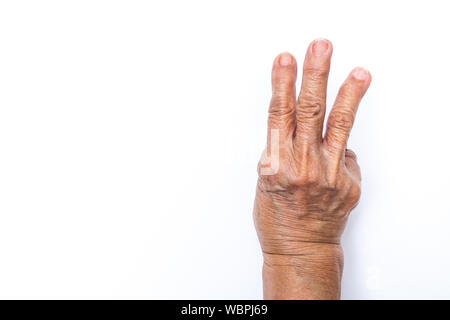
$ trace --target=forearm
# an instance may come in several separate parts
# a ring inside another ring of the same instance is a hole
[[[297,255],[288,255],[264,254],[263,278],[264,294],[264,299],[339,299],[342,273],[343,267],[343,253],[340,245],[328,244],[303,244],[301,250],[303,254]]]

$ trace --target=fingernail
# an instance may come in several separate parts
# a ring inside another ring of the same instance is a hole
[[[329,48],[329,41],[325,39],[315,39],[312,45],[312,53],[316,56],[320,56],[326,53],[328,53],[327,52]]]
[[[361,67],[358,67],[354,69],[353,74],[354,77],[359,80],[363,80],[367,79],[369,74],[367,70]]]
[[[287,66],[291,65],[293,61],[292,56],[288,53],[284,53],[280,55],[279,62],[281,66]]]

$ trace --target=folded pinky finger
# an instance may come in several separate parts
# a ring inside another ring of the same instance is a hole
[[[346,148],[345,153],[345,165],[347,169],[359,182],[361,179],[361,174],[359,166],[357,163],[357,158],[355,153],[351,150]]]

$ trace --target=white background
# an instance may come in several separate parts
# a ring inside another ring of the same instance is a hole
[[[373,76],[372,85],[361,105],[349,146],[357,152],[363,175],[363,196],[357,209],[353,212],[344,235],[345,265],[342,296],[347,299],[386,298],[450,298],[450,202],[449,101],[450,45],[448,39],[450,23],[446,1],[121,1],[1,1],[0,6],[0,298],[261,298],[261,255],[252,220],[257,161],[265,143],[266,117],[270,95],[270,72],[273,59],[280,52],[291,51],[301,63],[308,43],[318,37],[328,38],[335,44],[329,90],[329,104],[348,72],[359,64],[369,69]]]

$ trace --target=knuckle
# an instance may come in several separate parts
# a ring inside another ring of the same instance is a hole
[[[320,175],[316,174],[315,170],[310,170],[308,171],[304,171],[299,173],[297,177],[293,179],[292,184],[296,186],[296,187],[305,188],[312,187],[310,186],[317,185],[320,181],[319,176]]]
[[[345,156],[351,158],[355,160],[357,159],[357,155],[356,154],[353,150],[349,149],[346,149],[345,154]]]
[[[267,191],[276,189],[276,188],[278,185],[279,178],[278,174],[270,175],[264,175],[259,172],[258,183],[258,185],[262,190]]]
[[[315,118],[320,116],[325,109],[324,102],[320,96],[318,96],[317,89],[312,86],[307,87],[302,89],[299,97],[297,106],[297,110],[299,117],[304,118]]]
[[[258,188],[262,190],[262,191],[271,192],[280,192],[289,190],[291,186],[286,176],[282,173],[276,173],[278,174],[270,175],[259,175],[257,185],[258,183]]]
[[[298,111],[300,116],[304,118],[314,118],[318,117],[321,113],[322,107],[321,103],[315,102],[309,101],[311,102],[306,101],[302,101],[299,105]]]
[[[290,182],[290,184],[294,187],[298,189],[306,190],[310,188],[315,185],[316,185],[316,181],[313,179],[307,176],[300,176],[293,178]]]
[[[354,205],[359,201],[361,194],[361,186],[358,184],[353,184],[349,191],[348,197],[351,204]]]
[[[321,183],[322,178],[322,173],[321,169],[316,160],[311,157],[310,154],[305,152],[303,157],[301,157],[300,162],[297,166],[295,178],[293,179],[292,184],[298,187],[309,187],[313,185],[317,185]]]
[[[292,99],[290,99],[284,95],[276,94],[274,94],[271,100],[270,106],[269,109],[269,115],[276,117],[281,117],[289,115],[293,113],[292,103],[293,105]]]
[[[261,190],[266,191],[272,192],[281,191],[285,190],[289,188],[288,175],[286,171],[285,165],[282,161],[276,170],[271,170],[270,165],[268,165],[259,161],[257,169],[258,175],[258,186]],[[268,168],[269,170],[265,172]]]
[[[348,110],[336,110],[330,114],[329,119],[330,124],[334,127],[341,130],[346,131],[347,131],[352,128],[352,127],[354,120],[354,113]]]
[[[315,118],[319,116],[324,108],[323,104],[320,101],[316,96],[311,90],[303,90],[298,103],[297,111],[300,117],[307,118]]]

